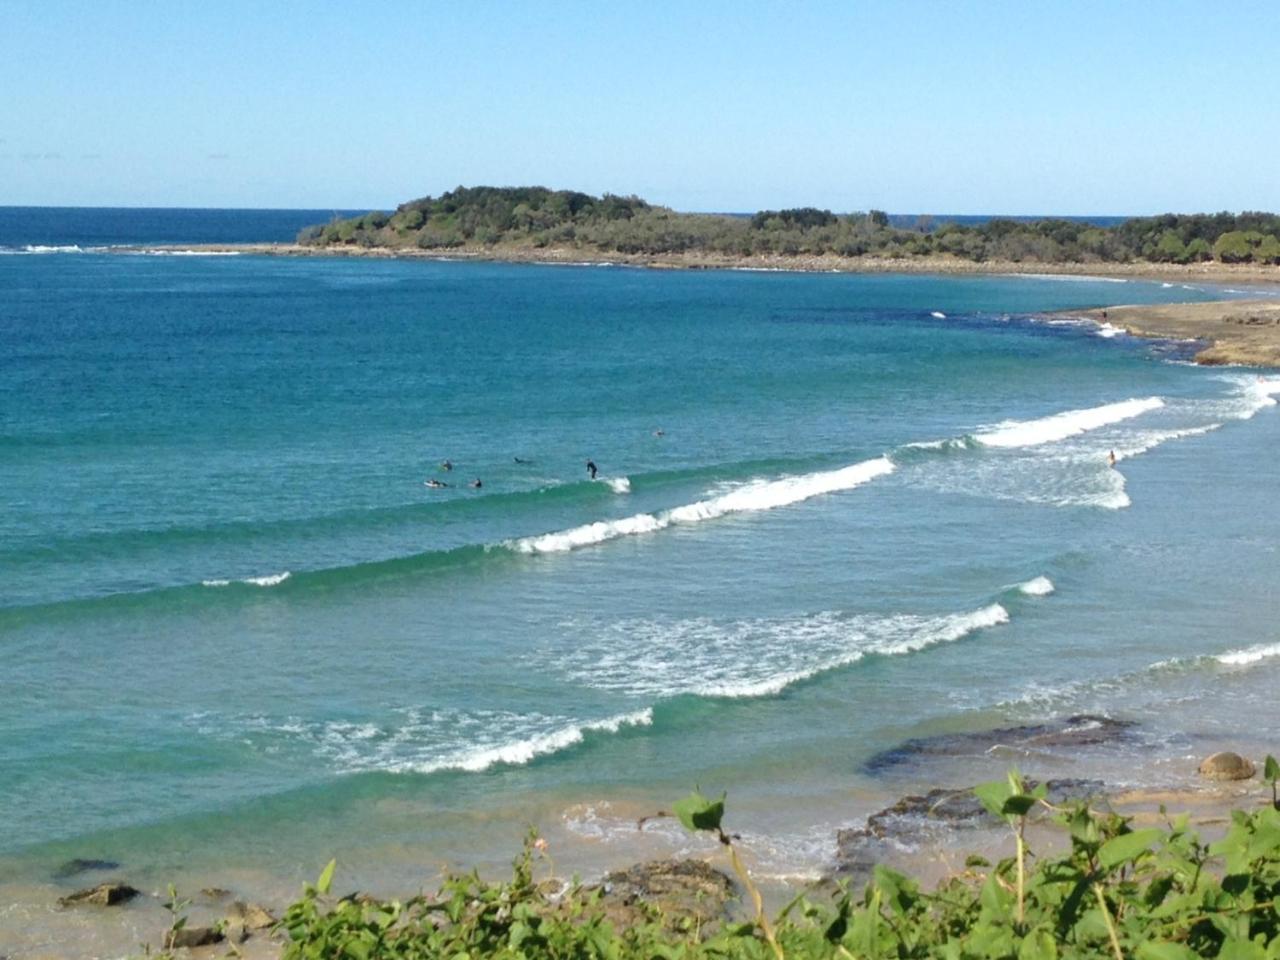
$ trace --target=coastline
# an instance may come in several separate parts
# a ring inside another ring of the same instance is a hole
[[[1095,717],[1071,717],[1040,725],[990,730],[903,743],[902,750],[923,748],[913,760],[909,779],[894,778],[897,801],[833,833],[834,854],[815,864],[814,874],[783,877],[761,871],[759,840],[747,832],[737,840],[739,851],[772,912],[802,892],[817,901],[831,894],[840,880],[859,890],[876,862],[905,873],[929,889],[963,872],[967,857],[978,855],[992,861],[1012,854],[1012,839],[1005,826],[983,814],[970,788],[1015,766],[1051,788],[1050,803],[1086,799],[1092,809],[1129,817],[1135,828],[1163,826],[1181,816],[1208,842],[1224,835],[1233,810],[1253,810],[1270,803],[1270,792],[1260,775],[1264,745],[1247,737],[1234,743],[1197,744],[1198,750],[1239,747],[1259,771],[1244,780],[1216,780],[1197,773],[1198,755],[1163,756],[1151,764],[1164,773],[1139,785],[1093,779],[1107,772],[1096,763],[1098,745],[1122,742],[1128,724]],[[127,863],[108,870],[88,859],[85,868],[54,882],[0,882],[0,922],[13,938],[0,945],[13,960],[135,955],[143,944],[157,949],[172,918],[166,909],[165,879],[131,875]],[[311,874],[303,868],[297,886],[263,885],[264,877],[235,868],[215,873],[180,876],[178,890],[188,927],[201,931],[226,922],[228,938],[193,946],[189,956],[225,956],[229,947],[246,960],[277,958],[283,951],[288,937],[263,921],[253,926],[236,917],[280,918]],[[558,887],[577,875],[588,888],[623,874],[645,876],[675,862],[732,876],[725,855],[713,840],[687,832],[667,815],[660,815],[656,832],[641,820],[634,825],[638,845],[627,844],[585,872],[589,844],[580,838],[576,850],[552,829],[539,832],[551,838],[550,855],[541,865]],[[102,884],[138,885],[136,896],[111,906],[63,904],[59,899]],[[1033,851],[1055,854],[1068,846],[1067,831],[1043,815],[1032,822],[1026,834]],[[443,876],[441,865],[423,857],[419,888],[373,889],[371,899],[382,902],[433,892]],[[356,898],[370,897],[364,878],[339,861],[334,893]],[[659,877],[641,899],[664,908],[684,895]],[[966,755],[946,764],[934,750],[978,749],[991,760]],[[727,907],[732,915],[746,909],[732,879]],[[479,868],[482,876],[496,880],[508,875],[502,865]],[[730,796],[728,819],[734,823],[734,804]]]
[[[1206,342],[1206,346],[1195,354],[1195,362],[1204,365],[1239,365],[1280,368],[1280,300],[1229,300],[1194,303],[1113,306],[1086,311],[1074,311],[1057,315],[1083,318],[1120,328],[1132,335],[1147,338]]]
[[[112,248],[111,252],[127,254],[171,254],[180,252],[295,257],[321,257],[544,264],[549,265],[606,265],[678,270],[734,270],[771,272],[875,274],[884,273],[964,275],[1041,275],[1171,280],[1208,283],[1280,284],[1280,266],[1208,262],[1189,264],[1083,262],[975,261],[943,256],[889,258],[869,255],[850,257],[834,255],[773,255],[737,256],[702,253],[689,253],[656,255],[598,251],[569,247],[463,247],[450,250],[407,247],[311,246],[294,243],[237,243],[233,244],[156,244]]]

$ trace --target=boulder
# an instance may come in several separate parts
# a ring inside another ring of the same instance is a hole
[[[222,941],[224,936],[220,928],[212,926],[184,926],[176,930],[167,931],[164,938],[164,948],[168,950],[199,947],[214,944]]]
[[[126,883],[109,882],[81,890],[59,899],[59,905],[64,907],[85,904],[103,906],[114,906],[124,903],[138,895],[139,891]]]
[[[1199,764],[1199,773],[1208,779],[1222,781],[1232,781],[1250,779],[1256,774],[1256,768],[1253,762],[1233,752],[1226,751],[1212,754]]]
[[[259,930],[274,926],[277,922],[276,918],[265,908],[257,904],[235,901],[228,908],[227,917],[228,921],[242,924],[246,930]]]
[[[645,920],[652,909],[657,911],[665,923],[673,925],[689,920],[707,930],[726,916],[728,905],[735,893],[734,883],[727,875],[703,861],[692,859],[679,860],[667,859],[636,864],[627,869],[608,874],[599,885],[602,895],[601,900],[611,921],[618,927],[630,926]]]

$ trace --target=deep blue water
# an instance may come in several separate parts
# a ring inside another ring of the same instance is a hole
[[[1188,366],[1186,346],[1154,344],[1043,317],[1045,310],[1218,296],[1212,289],[1081,279],[812,275],[250,257],[147,257],[70,253],[0,256],[0,767],[0,865],[41,877],[60,856],[111,856],[153,873],[233,861],[270,869],[334,851],[395,874],[393,849],[501,860],[528,819],[607,847],[641,809],[697,783],[733,791],[741,815],[781,866],[811,856],[793,811],[883,789],[862,763],[907,736],[1098,709],[1143,721],[1168,753],[1223,729],[1222,696],[1267,728],[1277,590],[1276,378]],[[90,217],[77,231],[47,234],[51,245],[173,239]],[[180,239],[271,239],[221,211]],[[794,814],[785,829],[769,816],[782,805]],[[857,804],[812,826],[861,814]]]

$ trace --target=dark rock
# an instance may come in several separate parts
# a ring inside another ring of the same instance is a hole
[[[200,890],[201,896],[208,900],[219,902],[227,899],[232,895],[230,890],[218,887],[207,887]]]
[[[74,858],[59,865],[54,872],[54,879],[66,879],[87,872],[120,869],[120,863],[111,860],[88,858]]]
[[[164,939],[164,948],[168,950],[199,947],[214,944],[222,941],[225,937],[219,928],[210,926],[185,926],[179,929],[166,932]]]
[[[971,789],[944,789],[938,788],[924,795],[907,795],[893,805],[869,816],[864,827],[837,831],[835,866],[837,875],[863,875],[899,847],[918,845],[949,831],[1000,826],[1002,821],[987,812]],[[1056,806],[1071,800],[1082,800],[1098,795],[1104,787],[1102,781],[1064,778],[1046,781],[1046,800]],[[1038,783],[1027,780],[1028,789],[1034,789]]]
[[[948,734],[907,740],[898,746],[874,755],[863,766],[868,773],[877,774],[916,760],[940,757],[983,757],[1000,748],[1018,752],[1051,752],[1122,741],[1132,736],[1136,724],[1103,716],[1077,715],[1054,721],[968,733]]]
[[[705,862],[692,859],[680,860],[668,859],[637,864],[627,869],[608,874],[599,885],[607,915],[620,928],[648,920],[649,908],[656,909],[665,923],[673,926],[686,921],[692,921],[707,930],[726,916],[728,905],[735,893],[734,883],[728,876]]]
[[[1203,760],[1199,766],[1199,773],[1210,780],[1231,781],[1250,779],[1256,774],[1256,767],[1253,762],[1233,752],[1227,751],[1214,754]]]
[[[138,895],[139,891],[125,883],[110,882],[81,890],[59,899],[59,904],[63,907],[86,904],[104,906],[113,906],[124,903]]]

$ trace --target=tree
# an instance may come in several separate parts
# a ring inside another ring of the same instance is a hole
[[[1255,249],[1253,256],[1257,262],[1268,264],[1280,264],[1280,239],[1273,235],[1266,235]]]
[[[1185,246],[1182,263],[1206,261],[1212,259],[1213,252],[1209,242],[1202,237],[1195,237]]]
[[[1176,232],[1172,230],[1166,230],[1161,237],[1155,248],[1152,259],[1161,262],[1184,262],[1185,246]]]
[[[874,209],[869,212],[868,217],[873,224],[880,228],[886,228],[889,224],[889,217],[884,211]]]
[[[1214,244],[1213,249],[1214,256],[1222,263],[1248,262],[1252,257],[1253,252],[1245,233],[1241,231],[1230,231],[1222,234]]]

